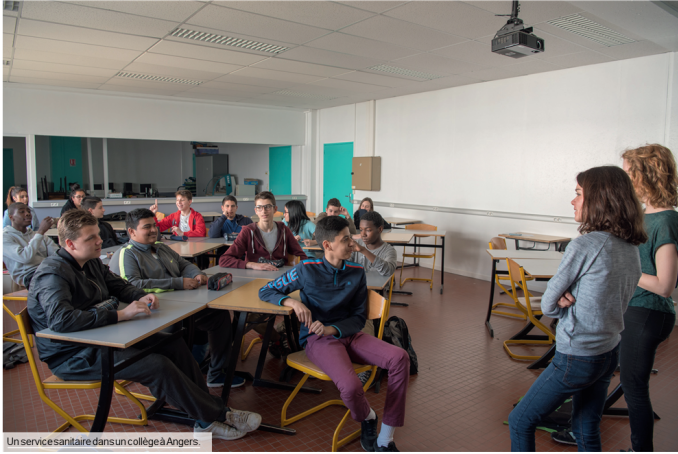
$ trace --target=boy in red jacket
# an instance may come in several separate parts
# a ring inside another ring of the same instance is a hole
[[[180,190],[175,193],[178,211],[167,216],[160,221],[156,219],[156,224],[160,233],[171,227],[172,235],[192,237],[206,237],[206,231],[205,223],[202,215],[189,207],[192,203],[192,193],[187,190]],[[149,208],[155,215],[158,211],[157,198],[154,204]]]

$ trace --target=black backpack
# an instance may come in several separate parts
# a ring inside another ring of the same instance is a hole
[[[412,346],[412,342],[406,322],[403,319],[396,316],[391,316],[384,325],[383,340],[386,342],[406,350],[410,358],[410,375],[414,375],[418,373],[418,361],[417,356]]]
[[[101,219],[104,221],[125,221],[127,213],[124,211],[119,211],[121,212],[117,212],[104,215]]]

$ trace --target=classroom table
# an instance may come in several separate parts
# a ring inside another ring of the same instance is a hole
[[[221,296],[234,290],[248,283],[250,279],[241,278],[237,279],[234,278],[233,282],[227,286],[225,289],[217,291],[208,289],[207,285],[201,285],[198,289],[186,290],[177,290],[166,292],[162,292],[163,299],[182,302],[192,302],[206,304]]]
[[[394,217],[387,217],[383,219],[388,223],[396,226],[400,225],[417,224],[423,222],[420,220],[413,219]]]
[[[556,251],[562,251],[567,243],[571,241],[571,238],[567,237],[538,234],[522,232],[511,233],[499,234],[499,236],[509,239],[514,239],[516,250],[527,250],[546,251],[550,249],[551,244],[553,244]],[[527,241],[535,243],[533,247],[529,248],[520,248],[520,241]],[[536,243],[548,244],[546,249],[536,249]]]
[[[107,253],[114,253],[124,245],[121,244],[117,245],[106,248],[102,248],[101,252],[100,253],[100,260],[101,258],[103,264],[108,265],[110,261],[111,260],[107,257]]]
[[[414,238],[414,243],[415,251],[417,247],[442,249],[441,260],[441,283],[440,294],[443,294],[444,282],[445,245],[446,230],[434,230],[436,231],[424,230],[408,229],[403,231],[400,230],[396,233],[392,231],[388,232],[389,234],[400,235],[400,232],[405,232],[408,234],[412,234]],[[441,238],[441,244],[427,244],[419,243],[417,239],[421,237],[437,237]],[[415,258],[415,263],[407,266],[419,266],[419,262]],[[412,246],[408,244],[397,244],[404,246]],[[391,241],[389,242],[395,245],[396,241]],[[412,293],[408,292],[399,292],[402,293]]]
[[[211,217],[213,218],[212,221],[216,218],[217,218],[223,215],[223,213],[221,212],[201,212],[200,214],[204,217]]]
[[[554,251],[539,251],[517,250],[504,250],[486,249],[492,260],[492,269],[490,279],[490,293],[488,309],[485,322],[486,327],[491,337],[494,337],[494,332],[490,320],[493,305],[496,277],[499,274],[509,274],[505,271],[499,272],[495,269],[498,261],[508,258],[513,259],[526,259],[535,260],[544,259],[561,261],[563,253]]]
[[[94,420],[91,427],[91,432],[103,432],[109,415],[116,372],[148,355],[167,342],[183,335],[182,330],[168,336],[154,345],[145,349],[135,356],[115,364],[114,359],[114,350],[128,348],[170,326],[189,317],[205,308],[207,304],[171,301],[158,294],[160,305],[158,310],[153,310],[151,316],[137,316],[132,320],[92,329],[68,333],[58,333],[48,329],[37,332],[35,336],[63,342],[81,344],[85,346],[92,346],[101,349],[102,378],[98,404]]]
[[[207,257],[202,254],[218,249],[222,245],[218,243],[209,243],[203,238],[199,241],[173,242],[167,242],[167,245],[182,257],[187,258],[191,258],[195,257],[199,268],[204,268]]]

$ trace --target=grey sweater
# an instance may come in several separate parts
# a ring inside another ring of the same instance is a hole
[[[393,246],[385,242],[382,246],[374,250],[368,250],[376,256],[374,263],[371,263],[366,256],[359,252],[353,252],[350,261],[357,263],[363,266],[366,272],[367,272],[373,269],[380,273],[383,276],[390,276],[395,272],[397,264],[397,254]],[[360,238],[354,241],[365,248],[365,244]]]
[[[21,232],[10,225],[3,228],[3,260],[9,271],[12,278],[17,284],[25,286],[24,279],[35,271],[42,261],[49,256],[56,254],[59,248],[50,238],[34,231],[29,226],[25,234]]]
[[[556,350],[563,354],[579,356],[596,356],[607,352],[616,347],[621,338],[620,333],[624,330],[623,315],[633,294],[641,276],[641,269],[638,248],[606,232],[593,232],[577,238],[568,245],[556,274],[550,281],[541,301],[542,312],[547,316],[560,319],[556,332]],[[569,290],[577,301],[568,308],[560,308],[557,304],[560,297]]]

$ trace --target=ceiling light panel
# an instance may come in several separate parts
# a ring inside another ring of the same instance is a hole
[[[553,20],[547,22],[549,24],[575,34],[586,38],[608,47],[626,44],[637,41],[591,20],[578,14],[573,14]]]
[[[194,85],[196,86],[202,83],[202,81],[176,78],[142,74],[126,72],[121,71],[115,76],[118,77],[130,78],[134,79],[150,81],[157,81],[161,82]]]
[[[20,3],[19,1],[3,1],[3,9],[4,11],[13,12],[18,12]]]
[[[400,75],[425,80],[431,80],[439,78],[444,77],[443,75],[434,74],[418,71],[387,65],[376,65],[367,69],[392,74]]]
[[[270,44],[249,40],[221,35],[186,29],[179,28],[171,33],[171,36],[187,39],[195,40],[208,43],[225,45],[275,54],[278,54],[289,49],[288,47],[281,46]]]

